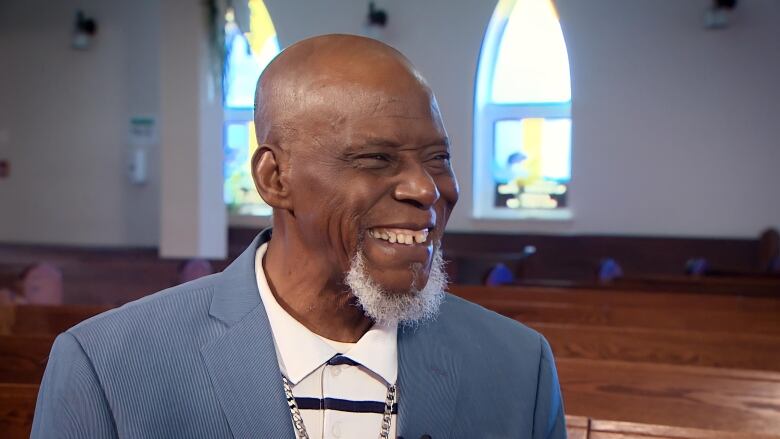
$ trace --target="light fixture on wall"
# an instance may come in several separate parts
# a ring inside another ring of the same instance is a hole
[[[73,49],[80,50],[88,50],[97,32],[97,23],[94,18],[88,17],[80,10],[77,10],[71,43]]]
[[[386,11],[382,9],[378,9],[373,1],[369,2],[368,25],[370,26],[385,27],[387,23],[388,16]]]
[[[365,32],[367,36],[375,39],[382,40],[384,36],[384,32],[388,18],[387,12],[383,9],[378,8],[374,1],[369,1],[369,8],[365,25]]]
[[[737,0],[713,0],[713,4],[705,13],[705,29],[723,29],[728,27],[730,14],[736,7]]]

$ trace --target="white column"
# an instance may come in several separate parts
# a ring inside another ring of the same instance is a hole
[[[223,179],[222,116],[221,90],[213,75],[216,71],[209,47],[210,38],[206,17],[205,2],[200,0],[166,0],[161,2],[161,81],[160,88],[161,98],[160,131],[161,153],[160,238],[159,249],[161,257],[190,257],[225,258],[227,249],[227,215],[222,196]]]

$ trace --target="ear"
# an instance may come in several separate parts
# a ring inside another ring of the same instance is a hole
[[[273,208],[278,209],[292,210],[292,203],[289,188],[279,159],[283,152],[273,146],[263,144],[254,153],[252,159],[252,174],[255,186],[262,199]]]

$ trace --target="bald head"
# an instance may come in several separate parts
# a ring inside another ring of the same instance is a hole
[[[383,105],[391,103],[393,94],[416,94],[431,101],[432,95],[428,86],[406,57],[392,47],[373,39],[352,35],[333,34],[309,38],[287,48],[268,65],[258,81],[255,100],[255,125],[259,144],[269,143],[278,144],[303,129],[314,118],[330,119],[319,121],[327,124],[337,122],[341,108],[358,104]],[[366,95],[373,92],[378,94],[372,97]]]

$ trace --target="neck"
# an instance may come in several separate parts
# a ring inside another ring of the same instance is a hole
[[[331,340],[353,343],[359,340],[371,327],[373,323],[355,304],[354,296],[346,290],[342,279],[335,278],[326,264],[325,256],[309,251],[299,242],[275,227],[273,236],[268,245],[263,262],[264,272],[270,288],[280,306],[294,318],[314,333]]]

